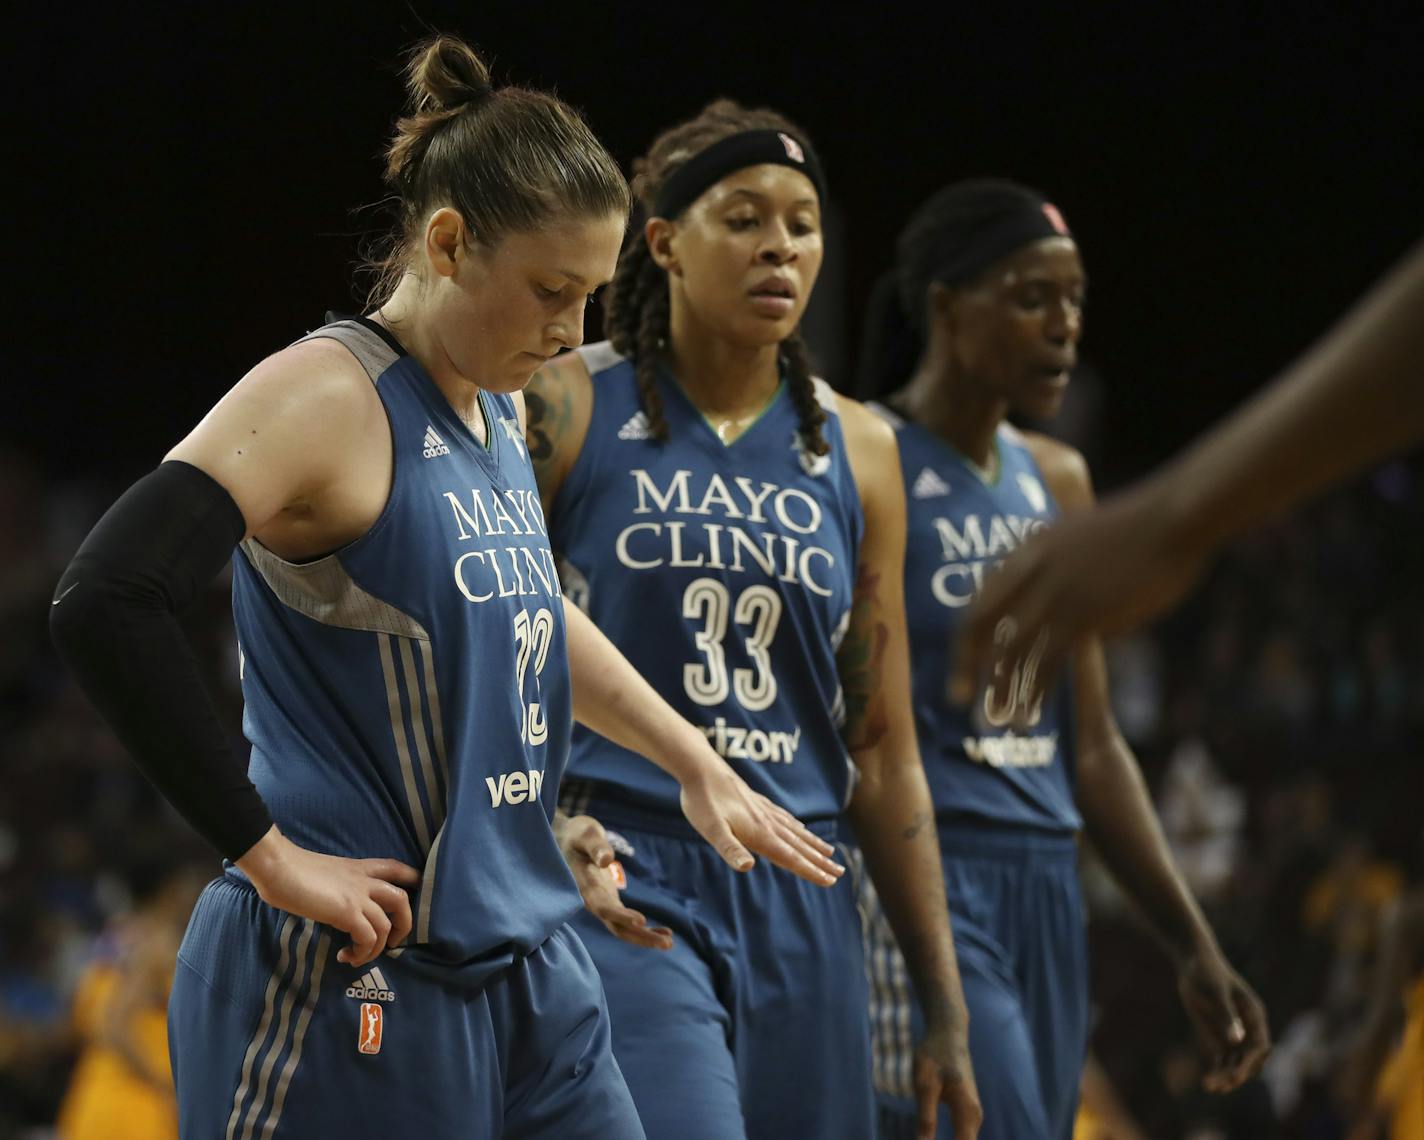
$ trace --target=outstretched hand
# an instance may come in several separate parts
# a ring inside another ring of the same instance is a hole
[[[1179,972],[1178,987],[1183,1003],[1192,1022],[1207,1063],[1202,1085],[1208,1092],[1223,1093],[1234,1090],[1260,1070],[1271,1044],[1265,1009],[1260,999],[1246,982],[1217,954],[1202,954],[1189,957]]]
[[[1064,518],[1026,542],[987,577],[968,612],[956,649],[949,696],[958,703],[968,703],[990,671],[1008,676],[1017,668],[1024,683],[1023,707],[1031,707],[1050,689],[1061,668],[1084,636],[1122,633],[1159,614],[1180,599],[1199,576],[1207,561],[1207,550],[1185,550],[1171,531],[1171,520],[1153,498],[1151,485],[1112,499],[1097,508]]]
[[[568,817],[557,812],[553,827],[561,850],[573,874],[587,909],[621,940],[640,947],[663,950],[671,949],[673,942],[671,930],[666,927],[648,927],[646,915],[623,904],[616,878],[617,869],[615,856],[605,830],[597,820],[587,815]]]
[[[735,870],[748,871],[754,864],[754,855],[762,855],[774,864],[820,886],[832,886],[846,870],[832,858],[835,848],[814,834],[788,811],[751,789],[719,756],[682,784],[680,800],[684,816],[698,832]]]
[[[338,961],[353,966],[364,966],[390,947],[401,945],[414,925],[407,889],[418,885],[421,875],[417,869],[392,859],[353,859],[312,852],[290,842],[274,827],[237,862],[264,902],[278,909],[331,926],[351,936],[351,944],[337,952]]]

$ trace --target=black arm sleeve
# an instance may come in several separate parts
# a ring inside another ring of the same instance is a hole
[[[224,567],[246,530],[242,513],[227,491],[206,473],[184,462],[166,462],[132,486],[97,523],[62,576],[51,604],[50,627],[55,644],[87,694],[150,779],[187,821],[225,857],[236,860],[267,832],[273,822],[238,756],[233,753],[177,618]]]

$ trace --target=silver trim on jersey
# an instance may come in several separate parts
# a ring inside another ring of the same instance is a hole
[[[428,854],[431,846],[430,825],[416,785],[415,772],[410,753],[399,687],[397,682],[390,636],[382,633],[378,637],[379,653],[387,694],[389,716],[409,809],[422,854]],[[419,722],[419,695],[417,690],[410,693],[412,721]]]
[[[431,756],[430,740],[426,729],[420,686],[416,676],[414,657],[409,639],[400,639],[399,644],[402,669],[407,691],[410,695],[412,728],[433,824],[437,828],[442,824],[446,813],[443,793],[437,779]]]
[[[417,644],[421,654],[435,753],[446,788],[449,786],[449,770],[444,741],[442,715],[434,669],[432,648],[428,641],[418,640]]]
[[[278,930],[278,942],[281,949],[277,965],[269,979],[264,998],[264,1011],[244,1056],[238,1084],[234,1094],[233,1106],[225,1133],[225,1140],[234,1140],[234,1134],[242,1115],[241,1108],[250,1088],[253,1063],[267,1035],[276,1005],[276,994],[283,976],[286,972],[291,954],[290,932],[299,920],[289,915]]]
[[[602,341],[583,346],[576,350],[592,376],[613,367],[626,358],[615,349],[609,341]]]
[[[325,965],[330,952],[331,936],[324,931],[319,934],[314,968],[298,1019],[291,1051],[276,1085],[272,1111],[261,1131],[262,1140],[271,1140],[283,1111],[288,1091],[303,1051],[305,1037],[313,1016],[320,992]]]
[[[422,874],[416,920],[415,942],[419,944],[429,943],[430,938],[430,927],[435,885],[435,878],[440,846],[445,831],[442,824],[429,851]]]
[[[352,320],[343,320],[323,327],[307,334],[296,343],[301,343],[316,339],[328,339],[335,340],[352,353],[374,383],[400,356],[380,335],[360,323]]]
[[[252,537],[241,543],[241,549],[253,568],[283,604],[313,620],[332,627],[375,632],[429,641],[429,634],[416,619],[366,591],[354,581],[335,553],[309,563],[292,563],[275,554]]]
[[[297,962],[292,981],[285,989],[272,1046],[267,1052],[260,1069],[256,1093],[246,1115],[240,1140],[252,1140],[257,1121],[266,1108],[272,1071],[278,1057],[285,1048],[296,994],[302,987],[307,975],[307,951],[315,931],[315,924],[302,919],[302,930],[295,953]]]

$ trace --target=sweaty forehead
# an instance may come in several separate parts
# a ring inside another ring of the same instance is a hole
[[[997,271],[990,274],[990,279],[1007,284],[1030,278],[1050,278],[1058,280],[1081,280],[1085,275],[1078,248],[1072,238],[1064,236],[1051,236],[1026,245],[1004,259]]]
[[[741,169],[725,176],[706,191],[698,201],[714,209],[740,199],[757,200],[785,208],[802,203],[818,207],[819,201],[814,184],[805,174],[788,166],[772,163],[767,163]]]

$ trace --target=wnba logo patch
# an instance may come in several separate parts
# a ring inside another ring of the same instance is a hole
[[[358,1029],[358,1053],[372,1055],[380,1052],[382,1042],[384,1013],[381,1005],[373,1002],[363,1002],[360,1007],[360,1015]]]

